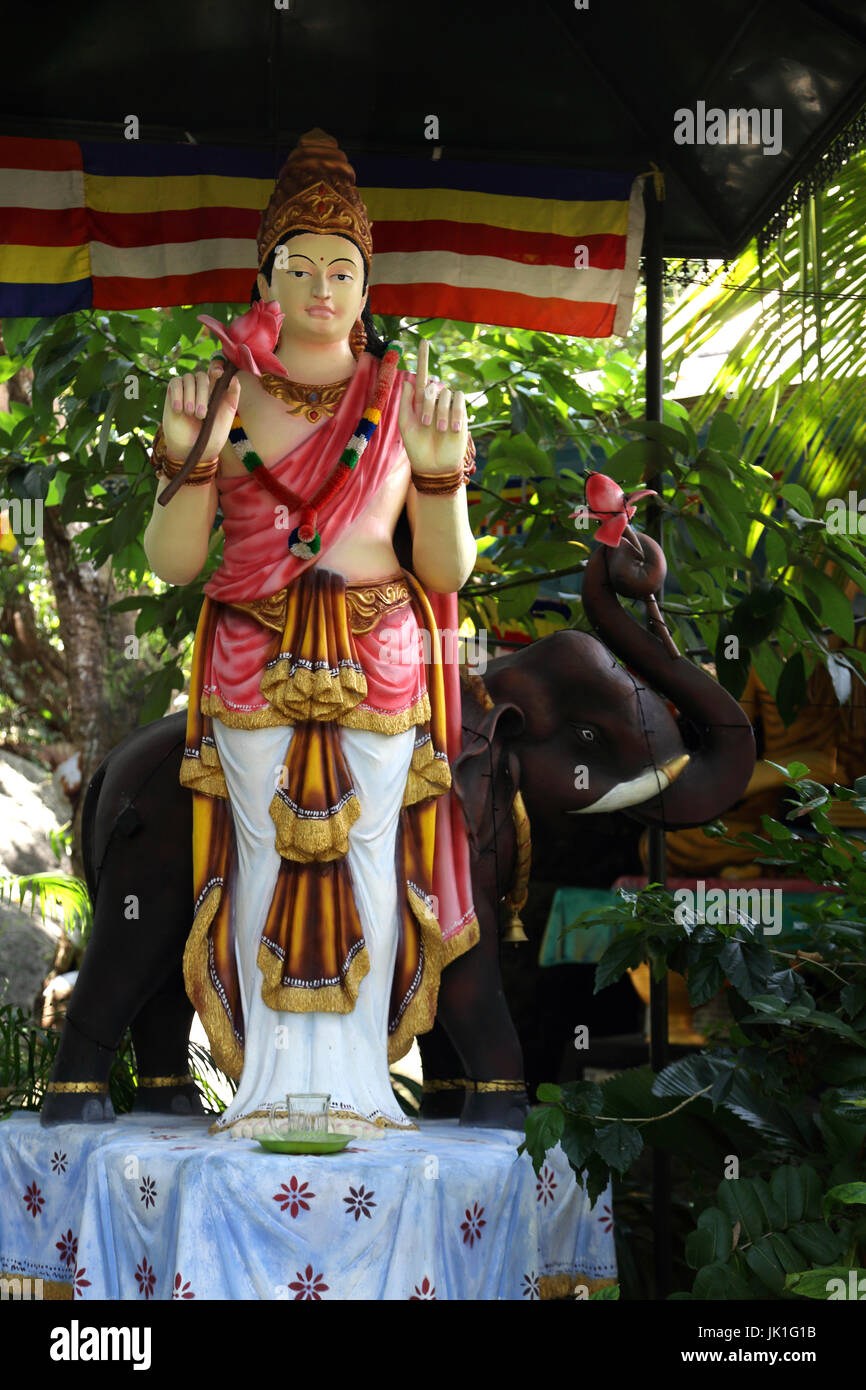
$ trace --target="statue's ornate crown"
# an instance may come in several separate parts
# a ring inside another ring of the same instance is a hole
[[[258,236],[258,259],[260,268],[282,236],[290,229],[348,236],[359,246],[369,268],[372,256],[372,240],[371,225],[364,205],[357,191],[354,171],[334,138],[319,128],[315,128],[302,136],[280,171],[273,194],[263,214]]]

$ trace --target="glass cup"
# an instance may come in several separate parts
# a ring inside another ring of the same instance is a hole
[[[329,1109],[330,1095],[322,1093],[287,1094],[285,1102],[274,1102],[268,1106],[268,1114],[272,1132],[277,1136],[300,1141],[316,1141],[327,1137],[329,1130]]]

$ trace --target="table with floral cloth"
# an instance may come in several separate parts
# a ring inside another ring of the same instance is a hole
[[[207,1119],[124,1115],[112,1125],[40,1126],[38,1115],[21,1112],[0,1124],[0,1276],[43,1280],[43,1297],[86,1299],[429,1300],[538,1299],[601,1286],[616,1279],[610,1190],[601,1195],[592,1211],[559,1146],[550,1153],[537,1179],[527,1154],[518,1156],[519,1132],[462,1127],[454,1120],[422,1121],[418,1130],[353,1141],[341,1154],[324,1156],[266,1154],[254,1141],[210,1137]]]

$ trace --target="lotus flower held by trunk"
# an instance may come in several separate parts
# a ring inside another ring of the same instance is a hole
[[[256,301],[248,311],[226,327],[207,314],[198,315],[199,320],[222,342],[226,365],[210,396],[207,412],[192,448],[183,466],[159,495],[156,501],[165,506],[188,478],[203,453],[209,439],[217,409],[237,371],[245,370],[258,377],[267,371],[287,378],[288,373],[273,351],[278,341],[284,315],[275,302]]]
[[[617,548],[636,510],[635,503],[648,496],[658,496],[654,490],[642,489],[631,493],[627,498],[619,484],[606,475],[593,472],[587,476],[585,484],[586,505],[569,514],[571,518],[584,518],[591,517],[601,522],[595,534],[596,539],[609,546]]]
[[[278,340],[284,315],[275,301],[264,303],[259,300],[252,305],[250,310],[227,326],[221,324],[209,315],[203,314],[197,317],[223,344],[223,356],[239,370],[245,370],[256,376],[261,376],[264,371],[287,377],[286,369],[273,352]]]

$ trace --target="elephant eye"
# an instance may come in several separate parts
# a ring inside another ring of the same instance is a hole
[[[586,743],[591,743],[595,741],[596,734],[591,728],[578,726],[574,726],[579,737]]]

